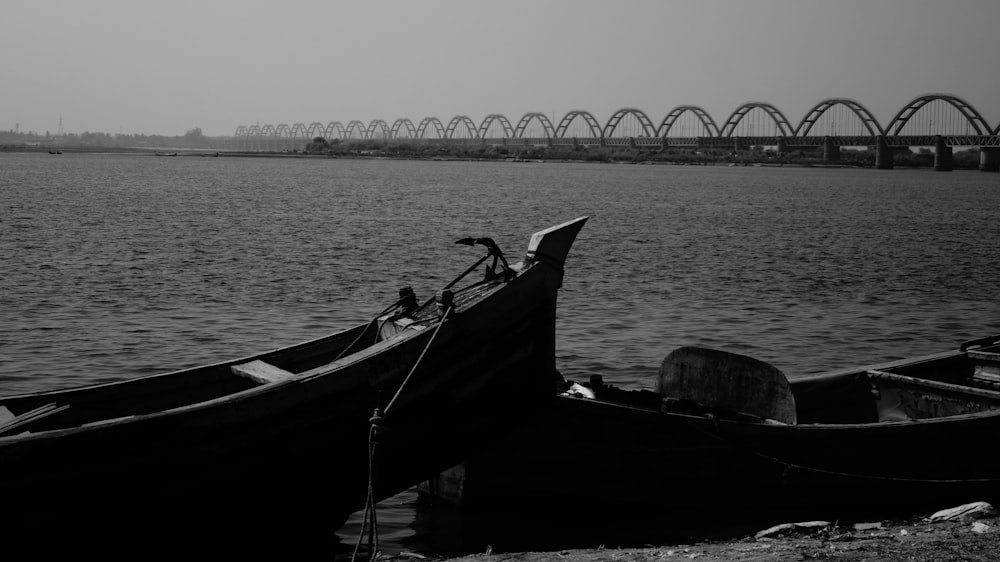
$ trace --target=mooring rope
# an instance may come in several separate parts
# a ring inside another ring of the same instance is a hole
[[[365,326],[359,335],[335,357],[333,361],[339,360],[344,356],[364,337],[371,325],[375,323],[379,318],[400,307],[409,308],[415,308],[417,303],[416,297],[413,291],[410,287],[404,287],[399,290],[400,297],[397,301],[387,307],[380,312],[369,322]],[[388,319],[388,318],[378,326],[375,336],[377,343],[378,334],[382,327]]]
[[[385,419],[391,411],[397,400],[402,394],[433,343],[449,315],[455,307],[450,291],[445,291],[442,299],[443,311],[438,324],[416,361],[388,404],[384,409],[376,407],[370,420],[369,436],[368,481],[367,496],[362,525],[352,557],[352,562],[356,559],[367,529],[368,535],[368,561],[376,561],[379,555],[376,500],[374,476],[375,468],[376,445],[380,441],[386,430]]]

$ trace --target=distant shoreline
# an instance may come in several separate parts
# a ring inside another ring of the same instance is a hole
[[[639,161],[616,160],[606,161],[599,160],[556,158],[547,159],[543,158],[521,159],[517,158],[489,158],[446,155],[429,157],[344,154],[317,154],[300,152],[220,150],[176,149],[158,149],[127,147],[74,147],[0,146],[0,152],[21,152],[42,154],[57,151],[63,154],[81,153],[90,154],[121,154],[143,156],[163,156],[190,157],[227,157],[312,159],[389,160],[436,161],[486,162],[531,163],[582,163],[605,164],[656,165],[698,166],[780,167],[804,167],[847,168],[858,167],[844,164],[814,164],[806,165],[786,163],[735,163],[721,160],[685,163],[647,160]]]
[[[225,149],[196,149],[174,148],[71,146],[32,146],[0,144],[0,152],[13,152],[47,154],[115,154],[145,156],[274,158],[315,159],[388,160],[485,162],[534,163],[579,163],[678,166],[823,168],[842,168],[873,169],[874,167],[858,161],[828,162],[818,158],[804,158],[788,159],[750,152],[734,155],[730,153],[706,154],[696,159],[686,158],[666,158],[653,151],[638,150],[614,152],[581,151],[578,158],[573,158],[576,154],[562,150],[548,158],[544,153],[527,157],[504,155],[500,156],[490,155],[440,153],[431,155],[417,154],[392,154],[381,151],[343,151],[335,153],[312,153],[301,151],[252,151]],[[895,169],[905,170],[912,169],[926,170],[933,169],[933,162],[919,165],[897,163]],[[978,171],[978,167],[955,165],[954,171]]]

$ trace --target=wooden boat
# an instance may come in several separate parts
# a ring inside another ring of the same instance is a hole
[[[1000,335],[964,344],[956,351],[788,381],[779,370],[746,356],[698,348],[682,348],[667,356],[659,374],[659,391],[618,389],[599,380],[567,384],[551,406],[529,418],[513,432],[420,487],[432,499],[461,503],[473,513],[484,508],[499,514],[506,507],[546,514],[550,521],[558,511],[600,526],[634,515],[664,519],[668,525],[774,524],[803,518],[840,519],[945,508],[973,501],[1000,501],[1000,457],[992,452],[991,437],[1000,432]]]
[[[370,419],[376,407],[386,408],[373,476],[376,501],[401,492],[460,461],[468,445],[489,435],[513,416],[512,404],[524,412],[550,400],[556,383],[554,351],[556,298],[567,254],[586,216],[534,233],[522,262],[510,265],[491,239],[464,239],[460,243],[484,245],[488,253],[432,299],[419,306],[411,290],[400,290],[401,299],[372,321],[335,334],[282,349],[202,367],[110,383],[0,398],[0,516],[6,542],[41,533],[62,537],[71,532],[116,537],[104,546],[140,540],[163,547],[197,544],[203,555],[206,540],[230,554],[242,546],[258,556],[267,545],[286,555],[315,541],[329,549],[336,531],[350,514],[365,507],[368,488]],[[492,257],[484,278],[463,286],[459,281]]]

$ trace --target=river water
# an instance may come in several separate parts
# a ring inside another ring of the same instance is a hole
[[[568,259],[558,315],[558,367],[569,378],[600,374],[611,384],[650,388],[660,361],[672,348],[692,344],[728,349],[771,362],[791,377],[952,349],[962,341],[1000,332],[1000,220],[1000,175],[974,172],[891,171],[815,168],[650,166],[646,165],[200,157],[160,158],[136,155],[0,153],[0,395],[154,374],[279,347],[366,321],[395,299],[397,288],[409,284],[425,299],[482,254],[452,242],[464,236],[491,236],[516,262],[534,231],[583,215],[590,217]],[[433,551],[427,529],[415,523],[415,494],[408,492],[379,505],[380,530],[385,550]],[[337,532],[345,543],[356,540],[359,517]]]

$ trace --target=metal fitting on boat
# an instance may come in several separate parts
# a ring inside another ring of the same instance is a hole
[[[384,411],[380,408],[375,407],[372,416],[369,420],[371,425],[371,439],[374,444],[382,441],[385,435],[387,428],[384,419]]]
[[[399,289],[399,304],[403,312],[408,312],[418,307],[419,302],[412,287],[408,286],[405,286]]]
[[[443,314],[447,310],[454,305],[454,295],[452,291],[446,289],[438,292],[436,295],[436,301],[439,312]]]

